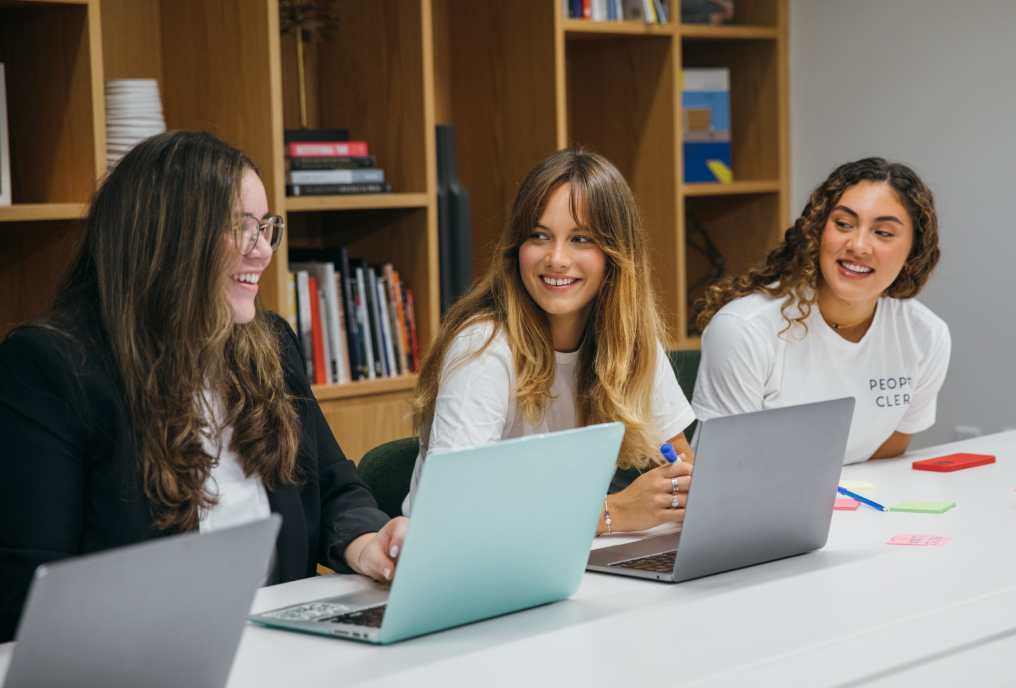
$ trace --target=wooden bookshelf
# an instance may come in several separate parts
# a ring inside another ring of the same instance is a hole
[[[563,146],[582,145],[606,156],[622,171],[639,200],[652,243],[657,289],[666,310],[667,340],[696,349],[689,303],[702,294],[689,288],[708,272],[708,264],[685,244],[690,216],[705,226],[726,260],[728,272],[742,272],[774,246],[789,223],[789,129],[787,83],[787,0],[737,0],[735,25],[723,26],[597,22],[565,18],[559,0],[515,0],[492,7],[466,0],[433,0],[436,110],[439,123],[455,124],[460,146],[459,176],[472,195],[474,263],[477,276],[488,268],[492,248],[519,183],[538,161]],[[684,184],[680,108],[683,67],[728,67],[731,75],[732,159],[735,181],[730,184]]]

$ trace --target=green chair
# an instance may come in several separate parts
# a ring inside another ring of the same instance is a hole
[[[701,350],[677,350],[668,352],[668,357],[673,368],[680,387],[686,398],[690,401],[694,390],[695,382],[701,359]],[[642,473],[637,468],[617,470],[610,486],[610,493],[619,492],[632,483]],[[690,440],[697,425],[695,420],[685,431],[686,437]]]
[[[419,438],[411,437],[385,443],[367,452],[356,467],[360,478],[372,491],[380,509],[393,518],[402,515],[402,503],[409,492],[412,474],[419,451]]]

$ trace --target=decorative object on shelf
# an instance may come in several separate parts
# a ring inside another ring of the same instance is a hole
[[[730,77],[728,68],[716,68],[694,69],[683,69],[682,108],[684,164],[684,179],[685,183],[708,182],[730,183],[734,179],[731,167],[731,144],[729,87]]]
[[[166,131],[166,127],[157,79],[120,79],[105,81],[107,165],[112,167],[135,145],[143,139]]]
[[[337,3],[333,0],[279,0],[280,26],[282,35],[293,35],[296,43],[300,105],[301,129],[307,129],[305,76],[303,54],[303,42],[312,43],[329,41],[338,22],[336,9]]]
[[[699,289],[715,284],[724,276],[726,269],[726,260],[709,236],[706,228],[693,212],[689,210],[686,214],[687,219],[686,240],[687,247],[703,256],[709,262],[709,269],[705,276],[688,285],[687,289],[690,318],[688,325],[689,333],[698,332],[695,323],[697,314],[694,308],[695,295]]]
[[[716,26],[732,23],[734,16],[734,0],[681,0],[681,22],[687,24],[708,24]]]
[[[10,167],[10,158],[6,96],[5,68],[4,64],[0,62],[0,206],[12,205],[12,189]]]
[[[438,125],[436,129],[438,221],[441,303],[442,314],[460,297],[471,288],[473,277],[471,211],[469,192],[460,183],[457,170],[454,127],[450,125]]]

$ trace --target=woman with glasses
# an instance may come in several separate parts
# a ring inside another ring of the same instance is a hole
[[[279,513],[284,519],[266,584],[314,576],[317,564],[390,580],[407,522],[403,517],[389,522],[338,446],[310,390],[296,337],[282,318],[263,309],[257,299],[258,283],[282,237],[283,219],[270,215],[265,190],[252,163],[239,151],[207,134],[171,132],[142,141],[113,169],[93,199],[82,244],[46,315],[17,329],[0,344],[0,643],[12,638],[34,569],[43,563],[186,531],[208,532]]]

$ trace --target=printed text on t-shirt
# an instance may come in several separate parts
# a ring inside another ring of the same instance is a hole
[[[889,394],[878,395],[876,399],[876,405],[882,408],[886,408],[909,404],[911,398],[912,378],[901,376],[899,377],[893,377],[873,379],[869,379],[869,391],[888,391],[892,392],[898,390],[898,392]],[[905,388],[908,392],[902,392]]]

